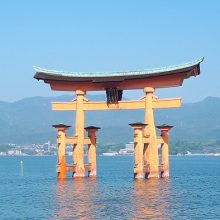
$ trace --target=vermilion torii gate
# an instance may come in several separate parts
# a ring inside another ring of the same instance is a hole
[[[155,89],[182,86],[183,80],[192,76],[196,76],[200,74],[200,64],[204,58],[180,65],[141,71],[119,72],[113,72],[109,73],[103,72],[96,73],[92,72],[88,73],[76,72],[66,72],[47,70],[35,66],[35,78],[49,84],[52,90],[61,91],[70,91],[75,92],[76,99],[69,102],[52,102],[52,109],[57,111],[76,111],[75,128],[74,136],[67,137],[64,131],[70,127],[62,124],[54,125],[58,132],[57,140],[58,146],[58,162],[57,166],[58,178],[65,178],[67,171],[73,172],[73,177],[84,177],[87,170],[89,176],[96,176],[96,131],[100,128],[92,126],[84,128],[84,111],[95,110],[145,109],[145,114],[144,123],[134,123],[130,124],[134,129],[134,178],[145,178],[159,177],[159,172],[161,172],[161,176],[165,177],[169,176],[168,141],[168,133],[172,126],[164,125],[156,127],[161,130],[161,136],[157,137],[156,132],[153,109],[158,108],[171,108],[180,107],[181,103],[181,98],[165,99],[157,99],[154,95]],[[142,99],[130,101],[122,101],[122,96],[123,90],[131,90],[134,89],[143,89],[144,95]],[[85,95],[87,91],[100,91],[105,89],[107,98],[106,102],[93,102],[86,99]],[[65,144],[73,144],[73,164],[67,165],[65,159]],[[84,164],[84,145],[88,144],[88,164]],[[158,157],[158,144],[161,144],[161,163],[159,166]],[[84,137],[84,129],[88,132],[88,137]]]

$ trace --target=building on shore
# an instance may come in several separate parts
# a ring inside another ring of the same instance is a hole
[[[134,142],[130,142],[126,144],[125,147],[125,148],[119,150],[118,154],[121,155],[133,155],[134,153]]]

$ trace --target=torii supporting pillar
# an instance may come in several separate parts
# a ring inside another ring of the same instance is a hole
[[[84,112],[83,108],[84,98],[85,92],[80,90],[76,90],[76,110],[75,129],[75,136],[77,139],[77,143],[74,145],[73,150],[73,161],[76,166],[75,172],[73,173],[73,177],[82,177],[85,175],[84,158]]]
[[[154,88],[148,87],[143,88],[146,95],[145,96],[145,123],[146,125],[144,129],[144,135],[145,137],[149,137],[149,143],[145,144],[144,145],[144,164],[149,166],[149,172],[145,174],[147,175],[144,177],[148,178],[159,177],[158,170],[158,156],[157,139],[154,118],[153,108],[152,105]]]
[[[163,140],[163,143],[161,145],[161,177],[169,177],[169,145],[168,147],[169,139],[169,130],[174,126],[165,125],[157,126],[157,127],[161,132],[161,136]]]
[[[134,178],[144,178],[143,167],[144,163],[143,165],[143,126],[144,128],[146,124],[140,123],[131,123],[133,124],[129,124],[133,129],[134,127]]]
[[[89,126],[91,127],[87,127],[84,129],[88,132],[88,136],[89,138],[91,143],[89,144],[88,145],[88,163],[90,167],[90,170],[88,172],[88,176],[96,176],[96,133],[98,129],[100,129],[99,127]]]
[[[57,137],[58,153],[57,174],[58,172],[57,177],[59,179],[65,179],[66,177],[66,167],[65,152],[65,148],[66,142],[65,144],[66,137],[65,133],[66,129],[67,129],[72,126],[67,126],[63,124],[59,124],[57,125],[53,125],[54,128],[57,129],[58,133]]]

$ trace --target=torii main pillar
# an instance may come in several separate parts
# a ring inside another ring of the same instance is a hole
[[[159,177],[158,168],[158,156],[157,139],[155,126],[154,119],[154,114],[152,105],[154,88],[150,87],[146,87],[144,88],[145,96],[145,118],[144,122],[146,125],[144,131],[144,135],[145,137],[149,137],[149,143],[145,144],[144,145],[144,165],[148,165],[149,169],[149,172],[145,174],[145,177],[148,178]]]
[[[84,111],[83,107],[84,99],[85,92],[81,90],[76,90],[75,95],[76,93],[76,103],[75,130],[75,137],[77,138],[77,142],[78,143],[74,144],[73,151],[73,161],[76,166],[76,169],[74,173],[73,172],[73,177],[81,177],[85,176],[84,157]]]

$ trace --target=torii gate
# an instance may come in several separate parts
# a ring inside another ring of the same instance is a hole
[[[75,134],[71,137],[65,136],[65,130],[71,127],[62,124],[54,125],[58,132],[57,140],[58,146],[58,162],[57,166],[58,178],[65,178],[67,171],[73,172],[73,177],[84,177],[87,170],[89,176],[96,176],[96,140],[95,133],[100,128],[92,126],[84,128],[84,112],[89,110],[140,109],[145,109],[145,114],[144,123],[134,123],[130,124],[134,129],[134,178],[146,178],[159,177],[159,172],[161,172],[161,177],[165,177],[169,176],[168,141],[168,133],[172,126],[164,125],[156,127],[161,130],[161,136],[157,137],[156,132],[153,109],[158,108],[173,108],[181,106],[181,98],[165,99],[159,99],[155,98],[154,94],[155,89],[182,86],[183,80],[192,76],[196,76],[200,74],[200,64],[203,60],[203,58],[185,64],[141,71],[119,72],[113,72],[109,73],[101,72],[94,72],[85,73],[79,72],[65,72],[48,70],[37,67],[34,68],[36,72],[34,78],[49,84],[52,90],[61,91],[73,91],[76,95],[76,99],[69,102],[52,102],[52,109],[57,111],[76,111],[75,128]],[[144,97],[138,100],[128,101],[122,101],[122,96],[123,90],[131,90],[133,89],[143,89],[144,93]],[[86,91],[100,91],[105,89],[107,98],[107,102],[92,102],[85,98]],[[73,164],[66,166],[65,155],[65,144],[73,144]],[[84,164],[84,145],[88,144],[88,164]],[[161,164],[158,163],[158,143],[161,144]],[[88,137],[84,137],[84,129],[88,132]]]

